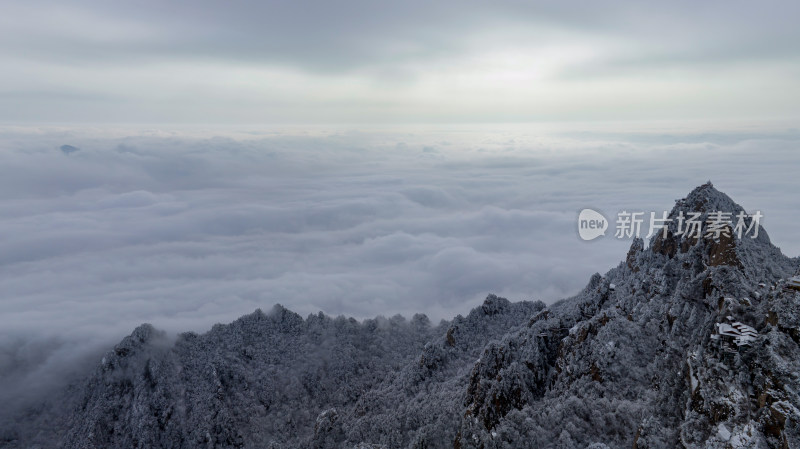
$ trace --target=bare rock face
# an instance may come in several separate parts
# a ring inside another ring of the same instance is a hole
[[[640,268],[637,262],[637,258],[643,250],[644,246],[643,240],[638,237],[634,239],[632,244],[627,254],[626,260],[626,264],[629,269],[633,272],[638,272]]]
[[[652,246],[653,252],[661,254],[671,258],[676,256],[679,244],[679,241],[670,230],[665,237],[661,231],[654,237],[653,248]]]
[[[304,318],[278,305],[268,313],[258,311],[201,335],[185,334],[171,342],[149,325],[142,325],[100,360],[92,377],[62,393],[65,404],[74,404],[66,413],[43,406],[22,418],[0,447],[108,448],[112,447],[221,448],[602,448],[798,448],[800,439],[800,292],[785,290],[780,282],[799,271],[800,260],[784,257],[760,227],[757,238],[706,234],[709,214],[715,211],[738,213],[743,209],[708,183],[677,202],[669,217],[699,212],[704,224],[699,238],[682,235],[674,221],[648,245],[635,239],[624,261],[604,275],[595,274],[581,293],[546,307],[542,302],[514,302],[492,295],[470,313],[433,327],[426,317],[357,320],[318,314]],[[757,334],[740,346],[732,336],[719,336],[719,323],[745,325]]]
[[[723,234],[716,240],[708,238],[706,244],[708,249],[706,263],[709,266],[722,266],[720,265],[734,266],[740,269],[745,268],[739,259],[736,250],[736,239],[731,228],[728,226]]]

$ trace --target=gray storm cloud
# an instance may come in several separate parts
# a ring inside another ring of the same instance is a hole
[[[66,2],[38,1],[8,3],[0,20],[0,52],[5,80],[0,87],[0,119],[13,122],[226,123],[501,122],[531,120],[635,119],[728,117],[735,118],[798,116],[796,75],[800,62],[800,33],[793,20],[799,13],[796,2],[665,2],[644,4],[640,2],[334,2],[236,2],[196,1],[116,3],[89,0]]]

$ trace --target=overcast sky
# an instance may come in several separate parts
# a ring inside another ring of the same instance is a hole
[[[350,123],[499,122],[541,120],[740,118],[800,117],[800,26],[800,3],[792,1],[638,1],[534,2],[438,1],[223,1],[195,0],[116,2],[103,0],[47,1],[0,1],[0,121],[15,123],[71,122],[174,123]]]

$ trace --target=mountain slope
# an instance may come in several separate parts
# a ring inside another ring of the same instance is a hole
[[[429,340],[442,333],[463,341],[454,350],[452,370],[468,371],[483,343],[522,323],[545,304],[523,302],[514,304],[491,295],[481,308],[474,310],[467,318],[456,317],[453,328],[465,327],[473,340],[464,339],[459,331],[447,333],[447,322],[433,328],[422,314],[407,322],[401,317],[360,322],[342,317],[333,319],[322,314],[309,316],[306,320],[278,305],[267,315],[259,310],[228,325],[218,325],[205,335],[184,334],[171,346],[150,325],[142,325],[106,356],[85,389],[85,395],[63,439],[63,448],[144,447],[339,447],[346,439],[341,420],[370,411],[369,398],[378,396],[382,405],[388,395],[382,381],[397,371],[409,391],[420,388],[440,360]],[[406,423],[393,443],[404,443],[415,432],[424,433],[421,423],[429,418],[417,407],[409,405],[416,423]],[[460,416],[455,408],[446,421],[454,431]],[[435,381],[446,381],[450,372],[437,374]],[[459,389],[443,388],[444,393],[455,394]],[[363,436],[369,441],[375,433]],[[376,407],[370,412],[379,417]]]
[[[785,257],[770,242],[763,228],[756,239],[685,239],[675,235],[677,223],[672,222],[666,238],[655,238],[646,250],[639,239],[634,241],[626,261],[602,277],[596,276],[578,297],[550,306],[548,314],[533,321],[530,327],[506,336],[501,344],[490,344],[474,370],[467,396],[458,447],[585,447],[598,441],[612,447],[656,448],[679,447],[800,447],[798,428],[798,379],[800,355],[797,344],[798,293],[782,291],[781,279],[796,273],[798,261]],[[728,318],[754,326],[760,334],[750,349],[739,351],[725,364],[720,346],[711,338],[716,324]],[[710,212],[719,210],[737,213],[742,208],[707,183],[676,204],[669,217],[676,218],[680,212],[701,212],[704,224]],[[552,338],[562,328],[570,328],[563,340]]]

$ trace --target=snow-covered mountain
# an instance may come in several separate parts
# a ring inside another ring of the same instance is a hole
[[[547,307],[542,302],[512,302],[492,295],[468,314],[433,326],[424,315],[362,321],[318,314],[304,318],[278,305],[267,313],[259,311],[200,335],[188,333],[171,342],[150,325],[141,325],[99,362],[92,376],[20,417],[3,432],[2,447],[125,448],[403,448],[800,448],[800,293],[785,286],[800,267],[800,260],[783,256],[760,227],[757,238],[718,235],[705,235],[712,211],[740,212],[744,209],[707,183],[676,203],[665,236],[660,234],[647,245],[635,239],[625,260],[602,276],[596,273],[581,293]],[[700,213],[704,231],[699,239],[679,234],[677,217]]]

